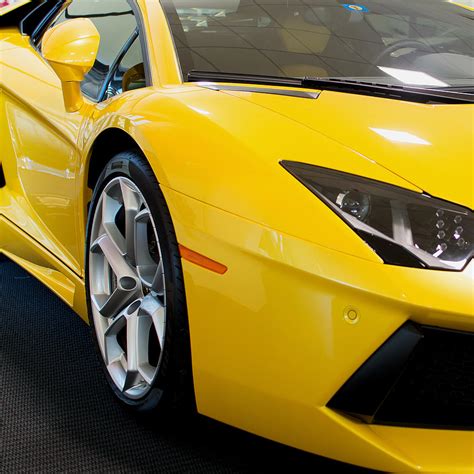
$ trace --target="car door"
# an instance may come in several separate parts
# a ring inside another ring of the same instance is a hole
[[[64,7],[42,32],[30,39],[23,37],[16,40],[17,44],[2,53],[2,77],[4,123],[12,144],[3,160],[16,160],[16,180],[12,184],[16,192],[12,193],[12,202],[14,209],[8,217],[77,273],[81,272],[83,250],[78,246],[83,239],[79,237],[77,186],[76,179],[80,166],[83,125],[93,112],[95,106],[105,95],[112,68],[124,47],[136,33],[138,26],[128,0],[110,0],[98,2],[93,0],[75,0],[65,3]],[[65,110],[60,81],[40,53],[42,35],[49,28],[69,19],[82,17],[91,18],[101,35],[101,42],[95,65],[80,86],[87,100],[79,112],[69,114]]]

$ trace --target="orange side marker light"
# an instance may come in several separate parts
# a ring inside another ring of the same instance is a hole
[[[217,262],[207,257],[179,244],[179,248],[180,254],[182,258],[197,265],[212,271],[221,275],[227,272],[228,268],[224,265]]]

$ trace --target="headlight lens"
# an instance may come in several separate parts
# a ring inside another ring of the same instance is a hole
[[[367,242],[386,263],[395,265],[448,270],[462,270],[474,255],[474,213],[468,209],[445,201],[380,182],[328,169],[296,162],[282,161],[281,165],[332,209]]]

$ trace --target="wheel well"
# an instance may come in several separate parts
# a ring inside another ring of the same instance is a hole
[[[110,159],[118,153],[129,150],[140,149],[139,145],[136,142],[131,136],[122,130],[117,128],[112,128],[104,131],[98,136],[92,148],[87,175],[87,184],[90,189],[93,190],[101,173],[106,166]]]

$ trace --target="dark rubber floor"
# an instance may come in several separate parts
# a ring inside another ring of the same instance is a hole
[[[273,443],[201,417],[179,430],[147,424],[122,408],[114,399],[103,378],[90,341],[88,327],[52,293],[14,264],[0,257],[0,473],[33,472],[131,472],[197,473],[306,472],[316,473],[336,472],[340,473],[367,472],[357,468],[340,464]]]

